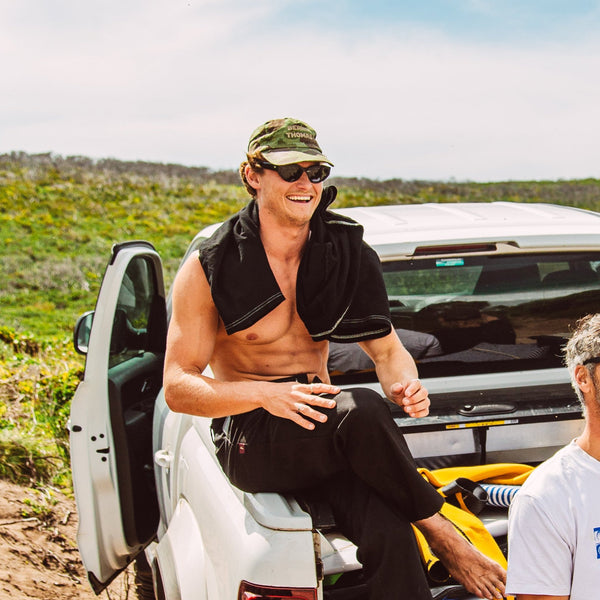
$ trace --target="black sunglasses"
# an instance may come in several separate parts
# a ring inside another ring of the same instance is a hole
[[[585,365],[592,363],[596,364],[600,363],[600,357],[594,357],[584,360],[582,364]]]
[[[298,164],[276,165],[266,162],[260,162],[257,164],[266,169],[276,171],[283,180],[287,182],[294,182],[300,179],[303,173],[307,174],[309,180],[313,183],[319,183],[325,180],[330,175],[331,167],[325,164],[315,164],[305,168]]]

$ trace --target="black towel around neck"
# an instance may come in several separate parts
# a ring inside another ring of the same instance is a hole
[[[326,210],[327,206],[334,200],[337,190],[331,186],[324,190],[321,203],[311,221],[311,234],[299,266],[296,290],[296,302],[298,313],[314,341],[326,340],[349,343],[381,337],[392,331],[388,300],[378,256],[362,239],[363,227],[353,220]],[[199,258],[211,288],[212,297],[228,334],[247,329],[285,300],[272,272],[260,238],[258,208],[256,201],[252,200],[249,204],[223,224],[213,235],[202,243],[199,249]]]

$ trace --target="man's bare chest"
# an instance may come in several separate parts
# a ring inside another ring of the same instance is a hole
[[[310,344],[311,339],[306,327],[297,313],[295,301],[286,298],[283,302],[249,328],[228,336],[229,340],[234,343],[263,345],[280,343],[289,338],[295,339],[297,343],[304,340]]]

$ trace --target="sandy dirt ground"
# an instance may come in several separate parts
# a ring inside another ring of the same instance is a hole
[[[74,500],[53,489],[37,490],[20,486],[0,480],[0,598],[14,600],[44,599],[77,600],[137,600],[132,568],[122,574],[97,598],[88,583],[76,545],[77,518]]]

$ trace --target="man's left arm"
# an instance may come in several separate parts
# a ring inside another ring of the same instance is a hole
[[[389,400],[401,406],[410,417],[423,417],[428,415],[430,403],[427,390],[418,379],[418,372],[414,361],[412,357],[402,344],[396,332],[393,331],[385,337],[359,342],[360,346],[375,363],[376,372],[384,393]]]

